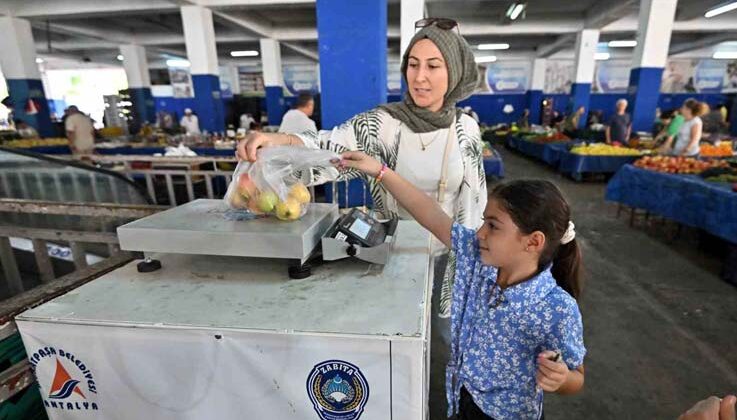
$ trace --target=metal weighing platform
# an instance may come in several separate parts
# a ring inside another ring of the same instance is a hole
[[[275,257],[305,261],[312,251],[313,234],[338,216],[331,205],[314,206],[301,222],[288,223],[266,220],[232,222],[224,219],[214,203],[202,200],[123,226],[119,232],[122,247],[139,250],[160,261],[163,268],[146,274],[137,271],[137,260],[15,318],[40,385],[40,391],[50,419],[306,419],[421,420],[428,416],[430,309],[432,265],[429,234],[413,221],[403,221],[398,224],[393,256],[381,271],[370,270],[370,264],[352,258],[315,266],[310,277],[300,280],[290,279],[284,269],[284,259],[237,256],[249,249],[253,254],[273,245]]]

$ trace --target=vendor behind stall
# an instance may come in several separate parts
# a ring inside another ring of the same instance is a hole
[[[655,138],[655,144],[660,147],[659,152],[663,153],[668,152],[668,148],[672,145],[674,139],[684,122],[684,118],[677,109],[675,110],[669,110],[662,113],[660,118],[663,128]]]
[[[92,120],[86,115],[80,112],[76,106],[72,105],[66,110],[65,127],[66,135],[69,142],[69,146],[74,156],[89,154],[94,153],[94,142],[95,134]]]
[[[629,102],[625,99],[619,99],[616,104],[616,112],[610,119],[606,131],[606,143],[609,144],[615,142],[623,144],[627,144],[628,141],[631,134],[632,125],[630,115],[626,111]]]
[[[184,115],[180,122],[180,126],[185,130],[186,134],[201,134],[198,118],[196,114],[195,116],[190,108],[186,108],[184,111]]]

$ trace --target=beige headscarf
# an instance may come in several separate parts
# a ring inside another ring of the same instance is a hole
[[[415,34],[405,52],[402,60],[401,69],[402,75],[406,83],[409,54],[413,46],[422,39],[429,39],[436,45],[441,52],[446,63],[448,74],[448,89],[444,97],[443,107],[439,111],[434,112],[416,105],[407,91],[402,102],[386,104],[379,106],[395,118],[403,122],[415,133],[423,133],[450,127],[456,114],[456,103],[470,96],[476,88],[479,76],[472,49],[463,37],[458,34],[456,29],[444,30],[433,24],[422,29]]]

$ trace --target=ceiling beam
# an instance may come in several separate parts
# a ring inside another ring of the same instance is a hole
[[[218,17],[224,23],[242,30],[244,29],[262,38],[274,38],[274,29],[272,25],[260,22],[256,19],[242,16],[243,15],[236,16],[226,13],[214,11],[213,15]]]
[[[33,0],[9,0],[13,4],[8,6],[14,16],[24,18],[80,18],[107,15],[135,14],[157,12],[174,12],[179,10],[179,6],[168,0],[137,0],[115,1],[97,1],[81,0],[63,1]]]
[[[737,33],[722,33],[718,34],[708,35],[693,41],[670,45],[669,55],[673,55],[708,47],[727,41],[737,41]]]
[[[282,42],[281,44],[286,47],[300,54],[317,62],[319,61],[319,53],[315,50],[288,42]]]
[[[609,5],[602,7],[600,2],[595,2],[593,6],[585,12],[584,28],[589,29],[601,29],[609,24],[618,20],[637,10],[638,0],[625,0],[623,1],[609,3]]]
[[[575,43],[575,35],[570,34],[560,36],[554,41],[548,44],[540,46],[537,50],[537,56],[540,58],[546,58],[554,54],[559,51],[568,47]]]

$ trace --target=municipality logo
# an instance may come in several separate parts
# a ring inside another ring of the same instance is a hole
[[[362,372],[353,364],[338,360],[329,360],[315,365],[309,375],[306,384],[308,394],[319,417],[323,420],[355,420],[359,419],[367,403],[369,395],[369,386]]]
[[[80,381],[71,378],[69,374],[58,359],[56,361],[56,370],[49,395],[49,399],[65,399],[69,397],[74,393],[79,395],[81,398],[86,399],[86,398],[80,389],[78,385]]]
[[[49,409],[56,409],[66,411],[78,411],[99,410],[99,402],[89,400],[97,398],[97,390],[94,376],[88,367],[72,353],[52,347],[45,347],[37,350],[30,356],[29,361],[41,387],[45,391],[44,385],[49,383],[42,375],[52,370],[50,363],[54,363],[53,370],[54,374],[47,392],[42,393],[44,405]],[[38,367],[44,365],[48,366],[38,372]],[[70,370],[70,364],[77,368]]]

